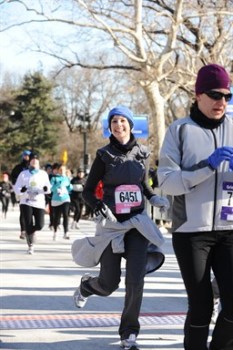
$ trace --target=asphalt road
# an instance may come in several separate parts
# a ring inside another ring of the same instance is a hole
[[[53,234],[48,228],[48,216],[46,216],[46,224],[43,230],[37,233],[37,239],[34,255],[28,255],[25,241],[19,239],[19,213],[18,208],[11,208],[6,219],[0,218],[1,258],[1,336],[0,349],[67,350],[110,350],[119,349],[118,327],[124,299],[124,271],[119,289],[108,297],[91,296],[84,309],[76,309],[72,300],[73,293],[84,273],[89,272],[94,275],[98,273],[98,267],[92,268],[83,268],[75,264],[71,255],[71,244],[75,239],[94,234],[95,226],[94,222],[90,220],[81,220],[79,230],[70,230],[70,240],[64,240],[62,230],[58,234],[58,240],[52,241]],[[165,237],[164,251],[166,256],[165,264],[157,271],[147,276],[145,280],[145,286],[144,297],[140,316],[141,330],[138,340],[140,349],[172,350],[183,349],[182,341],[183,337],[183,326],[187,304],[186,295],[183,284],[171,245],[171,235],[166,232]]]

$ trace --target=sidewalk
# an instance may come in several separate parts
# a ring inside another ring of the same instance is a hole
[[[34,255],[26,254],[27,249],[25,241],[19,239],[19,213],[18,208],[10,209],[7,219],[0,218],[1,257],[1,308],[2,312],[1,323],[1,338],[0,349],[37,350],[100,350],[119,349],[118,327],[120,318],[120,313],[123,307],[124,289],[124,279],[123,277],[119,289],[110,296],[105,298],[94,296],[89,299],[84,309],[75,309],[72,298],[74,290],[79,284],[81,276],[87,272],[97,275],[98,267],[92,269],[79,267],[72,261],[71,250],[71,244],[75,239],[94,234],[95,224],[91,221],[81,220],[79,230],[70,230],[70,240],[64,240],[62,231],[59,232],[57,241],[52,241],[52,233],[48,228],[48,216],[43,230],[37,233],[37,241]],[[183,284],[171,245],[171,234],[164,234],[166,240],[164,251],[166,255],[166,261],[160,270],[147,276],[145,280],[145,288],[140,320],[141,330],[138,340],[140,349],[173,350],[182,349],[183,327],[187,301]]]

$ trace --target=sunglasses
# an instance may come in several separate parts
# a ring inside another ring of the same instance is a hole
[[[221,92],[215,91],[208,91],[203,93],[205,94],[210,98],[216,101],[218,101],[222,99],[224,97],[226,102],[229,102],[230,101],[232,97],[232,93],[225,94]]]

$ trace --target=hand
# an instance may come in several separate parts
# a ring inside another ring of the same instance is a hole
[[[159,207],[160,209],[160,211],[164,211],[169,209],[170,208],[170,204],[169,200],[165,197],[164,197],[157,195],[153,195],[149,200],[149,201],[152,206]]]
[[[94,212],[95,216],[101,218],[105,218],[107,217],[106,212],[107,207],[106,206],[102,201],[98,201],[94,210]]]
[[[233,147],[225,147],[227,146],[218,148],[209,156],[208,161],[209,166],[213,169],[217,169],[217,168],[221,163],[222,161],[226,160],[230,160],[233,155]]]
[[[43,189],[44,192],[47,192],[48,191],[48,187],[46,186],[44,186]]]
[[[94,210],[95,217],[94,220],[96,223],[100,223],[104,220],[106,219],[112,222],[117,222],[117,220],[113,213],[112,212],[102,201],[98,201]]]
[[[27,191],[27,187],[25,186],[22,187],[20,192],[23,193]]]

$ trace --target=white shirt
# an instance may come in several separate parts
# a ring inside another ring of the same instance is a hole
[[[25,170],[20,173],[14,186],[14,190],[17,196],[19,196],[20,204],[25,204],[36,208],[45,209],[45,194],[50,193],[51,186],[47,172],[40,169],[34,173],[31,173],[30,170]],[[22,187],[26,186],[27,190],[25,192],[21,192]],[[43,187],[47,187],[47,191],[44,191]]]

